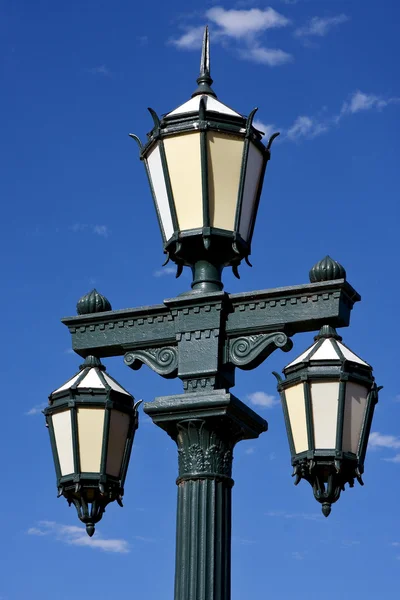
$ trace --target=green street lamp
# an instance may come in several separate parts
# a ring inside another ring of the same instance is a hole
[[[77,315],[61,319],[71,333],[73,350],[85,360],[78,374],[51,394],[45,413],[51,439],[59,493],[76,506],[79,518],[85,523],[90,536],[109,502],[121,501],[134,434],[138,425],[137,405],[131,395],[106,373],[101,358],[121,356],[128,367],[135,371],[145,365],[164,378],[180,378],[184,393],[157,398],[144,404],[144,412],[175,441],[178,451],[178,479],[175,600],[230,600],[232,462],[235,445],[242,440],[258,438],[268,427],[267,422],[231,393],[237,369],[248,370],[256,368],[275,350],[289,351],[293,346],[292,337],[300,332],[320,331],[313,346],[284,369],[285,379],[278,379],[297,483],[302,477],[310,482],[326,516],[345,484],[361,478],[370,427],[378,392],[370,366],[344,345],[335,328],[348,327],[354,304],[362,299],[349,283],[343,266],[326,256],[311,271],[309,284],[230,294],[222,291],[221,273],[224,266],[232,266],[235,274],[242,259],[248,260],[266,164],[275,133],[265,147],[252,123],[254,110],[247,119],[220,102],[211,87],[208,32],[206,28],[197,88],[190,100],[161,119],[152,111],[154,125],[145,146],[134,136],[140,146],[156,208],[167,258],[178,264],[178,276],[186,264],[193,272],[192,290],[157,305],[114,310],[107,299],[95,290],[78,300]]]
[[[180,273],[185,264],[194,270],[193,290],[222,289],[221,271],[224,266],[231,266],[238,277],[237,268],[243,258],[247,261],[251,250],[251,241],[267,162],[270,158],[271,143],[278,133],[272,135],[266,147],[262,142],[262,135],[253,125],[253,119],[257,109],[253,110],[247,118],[219,101],[211,86],[208,28],[205,29],[198,85],[190,100],[163,116],[161,121],[153,109],[149,109],[154,121],[154,126],[144,147],[135,134],[130,134],[139,144],[150,183],[167,257],[176,262]]]
[[[333,327],[325,324],[315,338],[314,344],[284,368],[285,380],[275,373],[279,381],[278,388],[280,392],[294,470],[296,486],[303,477],[312,485],[315,499],[322,504],[322,512],[327,517],[331,511],[331,504],[337,501],[347,482],[353,488],[355,478],[363,486],[362,476],[366,451],[375,405],[378,400],[378,391],[370,366],[342,343],[342,339]]]
[[[49,396],[49,405],[44,412],[49,430],[57,478],[58,495],[66,498],[69,504],[76,507],[79,519],[86,525],[87,532],[91,537],[95,530],[95,524],[101,519],[107,505],[115,500],[122,506],[123,489],[130,457],[135,432],[138,426],[137,404],[134,404],[134,398],[118,382],[105,372],[107,370],[98,358],[89,355],[81,366],[79,372]]]

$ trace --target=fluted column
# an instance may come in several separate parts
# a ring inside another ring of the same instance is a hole
[[[230,600],[231,562],[231,504],[233,447],[239,440],[255,438],[268,427],[265,421],[231,394],[218,390],[202,394],[190,394],[161,398],[145,405],[145,412],[177,442],[179,473],[177,480],[178,492],[176,550],[175,600]]]

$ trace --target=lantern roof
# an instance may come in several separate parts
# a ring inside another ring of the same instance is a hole
[[[60,387],[53,391],[49,398],[51,398],[56,394],[63,392],[66,392],[72,389],[79,390],[90,389],[96,391],[102,391],[106,393],[112,391],[131,397],[131,394],[126,390],[113,378],[105,372],[106,368],[97,357],[90,356],[85,359],[84,364],[80,366],[80,371],[76,374]]]
[[[210,47],[208,26],[206,26],[204,33],[200,66],[200,73],[197,82],[198,86],[192,95],[191,99],[165,115],[165,118],[182,116],[193,112],[199,112],[200,108],[200,103],[203,98],[206,110],[232,117],[236,117],[243,118],[243,116],[218,100],[216,95],[211,86],[213,82],[210,70]]]
[[[325,324],[321,329],[319,333],[315,338],[315,343],[299,356],[285,367],[285,369],[292,367],[304,362],[333,361],[349,361],[365,367],[371,368],[369,364],[363,360],[351,350],[342,342],[342,338],[337,333],[335,329]]]

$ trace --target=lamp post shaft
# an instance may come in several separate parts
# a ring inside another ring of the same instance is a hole
[[[154,423],[166,431],[177,442],[179,473],[177,480],[178,490],[176,550],[175,600],[230,600],[231,558],[231,504],[233,448],[239,440],[256,438],[267,429],[267,422],[231,394],[222,390],[214,390],[203,393],[187,393],[182,395],[157,398],[154,402],[145,404],[144,410],[153,419]]]
[[[178,440],[178,451],[180,459],[180,471],[184,473],[188,466],[191,472],[178,478],[177,530],[176,547],[175,600],[230,600],[231,526],[231,489],[234,481],[226,474],[215,472],[205,476],[196,472],[196,451],[204,456],[205,460],[212,461],[219,467],[215,471],[230,472],[232,465],[232,456],[231,443],[220,439],[216,433],[208,430],[206,421],[196,420],[181,425]],[[193,449],[189,440],[194,435],[200,438],[201,444],[198,449]]]

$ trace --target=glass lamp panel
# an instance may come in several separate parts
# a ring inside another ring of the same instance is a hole
[[[236,212],[243,155],[244,138],[227,134],[210,131],[207,135],[208,163],[208,182],[209,198],[210,226],[231,231],[234,230]]]
[[[239,233],[245,241],[250,241],[249,238],[255,210],[259,187],[262,182],[260,180],[264,162],[264,158],[261,152],[254,144],[250,142],[246,171],[243,197],[239,228]]]
[[[78,435],[80,458],[80,466],[82,472],[100,472],[103,437],[105,409],[100,408],[77,408]]]
[[[147,158],[147,163],[157,206],[161,221],[161,225],[163,229],[166,240],[167,240],[173,235],[173,226],[169,202],[165,181],[165,177],[162,165],[159,144],[157,144],[150,152]]]
[[[202,170],[200,148],[200,133],[191,133],[168,137],[164,139],[164,145],[175,206],[180,231],[203,228],[202,176]]]
[[[367,388],[359,384],[351,382],[347,382],[346,387],[344,417],[343,440],[342,448],[344,452],[351,452],[357,454],[367,404],[368,390]]]
[[[305,402],[304,383],[299,383],[285,390],[285,394],[286,402],[295,449],[296,454],[308,450],[309,446],[308,441]]]
[[[70,410],[65,410],[52,415],[52,422],[57,450],[61,473],[62,476],[74,473],[74,459],[73,454],[72,431],[71,413]]]
[[[315,449],[334,449],[336,445],[337,422],[338,416],[339,382],[329,381],[322,382],[311,382],[311,395],[312,413],[314,429],[314,435]]]
[[[130,419],[129,415],[116,410],[111,410],[110,421],[109,437],[107,453],[106,472],[108,474],[115,477],[119,477],[120,475],[122,463],[129,431]]]

